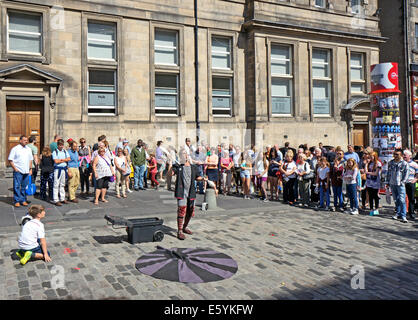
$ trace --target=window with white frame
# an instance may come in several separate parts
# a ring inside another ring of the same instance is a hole
[[[363,13],[362,12],[362,8],[363,10],[362,4],[362,0],[351,0],[351,9],[352,13],[357,14]]]
[[[326,0],[315,0],[315,7],[325,8],[326,6]]]
[[[115,70],[110,70],[88,69],[88,113],[98,115],[116,115],[117,95],[117,79]]]
[[[179,98],[178,94],[179,90],[179,74],[165,74],[155,73],[155,115],[176,116],[178,115],[178,110]]]
[[[163,30],[157,29],[155,30],[154,47],[154,60],[155,64],[164,65],[173,65],[178,66],[178,31]]]
[[[88,59],[109,60],[116,60],[116,25],[113,23],[92,22],[88,21]]]
[[[232,79],[227,77],[212,76],[212,112],[214,116],[231,116],[232,110]]]
[[[332,85],[332,81],[330,63],[330,50],[324,49],[312,49],[312,76],[313,88],[312,92],[313,106],[313,111],[314,115],[329,115],[331,111]]]
[[[13,11],[8,11],[8,26],[7,24],[8,32],[8,52],[41,55],[43,50],[42,45],[42,16],[41,14]]]
[[[271,99],[272,103],[272,115],[288,115],[292,114],[293,96],[292,92],[293,82],[292,59],[292,50],[291,46],[281,45],[271,45],[271,91],[272,95]]]
[[[350,72],[351,90],[351,94],[364,94],[365,92],[365,76],[364,55],[365,54],[352,52],[350,55]]]
[[[231,39],[229,38],[214,36],[212,39],[212,69],[226,69],[231,70]]]

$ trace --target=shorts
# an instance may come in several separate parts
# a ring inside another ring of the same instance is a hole
[[[109,183],[110,177],[104,177],[98,180],[97,181],[96,188],[99,189],[108,189],[109,187]]]
[[[240,174],[241,178],[250,178],[250,174],[249,170],[242,170]]]
[[[217,182],[218,180],[218,169],[207,169],[207,173],[206,171],[209,180],[212,181]]]
[[[42,247],[41,249],[40,243],[40,239],[39,239],[36,241],[40,244],[37,247],[29,250],[21,249],[17,250],[23,254],[28,251],[30,251],[34,254],[39,253],[39,254],[43,254]],[[49,256],[51,256],[49,251],[47,251]]]
[[[272,177],[277,178],[277,173],[279,170],[277,169],[273,169],[275,170],[268,170],[268,177]]]

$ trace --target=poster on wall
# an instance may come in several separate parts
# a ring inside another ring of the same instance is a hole
[[[399,102],[398,69],[397,63],[390,62],[388,63],[383,63],[371,66],[371,86],[370,99],[372,111],[372,135],[373,148],[378,150],[379,158],[382,163],[382,186],[385,181],[387,174],[387,165],[393,158],[393,153],[396,148],[402,147],[401,129],[400,125]],[[417,106],[417,121],[418,119],[418,105]],[[418,96],[416,102],[418,103]],[[418,90],[416,90],[417,96]]]

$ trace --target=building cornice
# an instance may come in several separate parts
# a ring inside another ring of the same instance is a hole
[[[387,42],[388,38],[380,36],[376,36],[363,34],[359,34],[354,32],[345,32],[343,31],[325,28],[320,28],[310,27],[283,22],[279,22],[265,21],[257,19],[251,19],[253,20],[246,21],[243,25],[246,31],[265,29],[264,30],[272,29],[279,30],[283,30],[297,32],[307,34],[311,34],[327,36],[332,36],[340,38],[347,38],[360,40],[378,43],[382,43]]]

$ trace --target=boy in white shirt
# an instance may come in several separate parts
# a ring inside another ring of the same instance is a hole
[[[32,205],[29,209],[29,214],[32,218],[31,220],[25,223],[22,229],[18,242],[20,250],[19,249],[16,253],[20,260],[20,264],[25,265],[31,258],[38,259],[44,259],[46,263],[51,261],[50,255],[47,249],[44,226],[40,220],[45,217],[45,208],[40,205]]]

